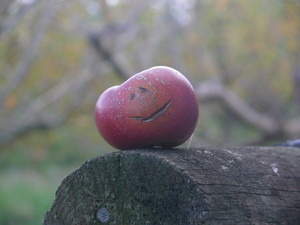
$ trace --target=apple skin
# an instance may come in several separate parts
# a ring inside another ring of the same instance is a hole
[[[95,122],[99,132],[107,142],[116,148],[122,150],[140,148],[158,147],[171,148],[179,145],[185,142],[192,134],[196,126],[198,117],[198,102],[192,86],[185,76],[176,70],[169,67],[161,66],[157,66],[136,74],[119,86],[115,86],[108,89],[101,94],[96,104],[94,114],[95,118]]]

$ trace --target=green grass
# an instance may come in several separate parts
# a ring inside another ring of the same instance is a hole
[[[28,170],[13,169],[7,171],[1,172],[0,177],[0,224],[7,225],[14,225],[18,224],[27,225],[37,225],[42,223],[43,214],[50,206],[54,198],[54,194],[56,187],[59,183],[59,178],[57,175],[55,178],[46,176],[33,170]]]
[[[79,167],[85,160],[107,153],[112,152],[112,149],[100,139],[98,134],[88,125],[85,127],[74,128],[74,126],[65,126],[43,133],[38,132],[27,135],[4,149],[0,149],[0,225],[38,225],[42,224],[44,213],[50,208],[55,196],[55,192],[63,178],[75,169]]]

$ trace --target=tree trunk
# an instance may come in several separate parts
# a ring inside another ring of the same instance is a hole
[[[295,225],[300,224],[300,150],[295,148],[267,147],[225,147],[221,148],[170,149],[153,149],[122,151],[106,155],[89,160],[78,169],[65,178],[57,191],[55,200],[50,210],[45,214],[44,225],[88,225],[97,224],[126,225],[156,225],[161,224],[166,225],[231,224],[266,224]]]

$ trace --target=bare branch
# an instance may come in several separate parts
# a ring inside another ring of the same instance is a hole
[[[10,0],[3,0],[1,1],[0,2],[0,24],[2,23],[2,19],[5,18],[6,15],[8,10],[12,4],[12,1]]]
[[[9,76],[7,83],[0,95],[0,103],[3,103],[4,99],[14,90],[25,77],[27,75],[30,68],[36,56],[38,49],[40,43],[43,38],[44,34],[46,30],[47,26],[51,20],[51,17],[54,12],[55,4],[53,1],[44,1],[44,7],[41,13],[41,17],[38,23],[30,41],[28,45],[21,58],[21,61],[17,65],[15,70],[11,76]]]
[[[2,131],[0,134],[0,146],[6,145],[15,139],[15,138],[33,130],[46,130],[58,126],[66,121],[71,113],[80,106],[80,99],[84,94],[84,90],[87,85],[97,74],[90,71],[92,67],[91,53],[87,51],[83,58],[78,70],[78,76],[75,78],[68,75],[63,78],[58,84],[34,100],[23,109],[21,115],[17,114],[13,115],[5,120],[5,124],[1,124]],[[45,108],[58,101],[67,94],[72,94],[73,98],[61,113],[59,110],[52,110],[50,114]],[[107,67],[102,66],[103,71],[101,71],[103,75]]]
[[[32,5],[37,3],[35,2],[29,5],[27,4],[19,4],[17,8],[18,9],[14,9],[14,12],[7,12],[11,10],[10,9],[16,2],[14,4],[9,0],[5,0],[4,2],[0,1],[0,40],[4,35],[4,34],[11,30],[15,25],[19,23],[26,14],[33,8]],[[5,4],[10,3],[9,5],[5,5]],[[16,8],[15,5],[14,8]]]
[[[119,77],[124,80],[128,79],[129,76],[127,72],[125,72],[125,69],[121,67],[121,65],[113,58],[112,53],[107,50],[103,45],[99,36],[95,33],[91,33],[88,35],[88,39],[90,44],[95,50],[98,56],[103,60],[107,60],[111,66],[112,68]]]
[[[25,134],[33,130],[46,130],[51,128],[56,127],[64,122],[67,119],[61,116],[52,116],[50,117],[43,117],[40,119],[27,120],[17,126],[11,127],[7,130],[6,131],[1,133],[0,136],[0,146],[3,146],[8,144],[12,142],[15,138]]]
[[[130,76],[127,70],[122,66],[120,62],[116,60],[112,51],[105,47],[104,40],[110,39],[110,37],[117,37],[126,32],[127,33],[136,28],[136,21],[139,16],[150,6],[148,5],[154,2],[148,1],[143,1],[136,5],[129,13],[127,17],[124,21],[112,25],[110,24],[105,27],[99,32],[89,32],[87,36],[89,43],[95,50],[97,54],[101,60],[106,60],[110,65],[116,74],[123,80],[127,80]]]
[[[199,84],[196,88],[196,92],[200,100],[201,101],[214,100],[218,100],[222,102],[226,107],[241,119],[247,123],[260,130],[267,134],[274,134],[279,132],[280,127],[277,121],[267,115],[258,112],[239,97],[235,93],[229,89],[225,87],[219,82],[209,81]]]
[[[297,119],[293,119],[287,122],[284,127],[285,133],[289,134],[287,135],[290,136],[296,137],[298,136],[299,138],[300,132],[300,118],[295,118]]]

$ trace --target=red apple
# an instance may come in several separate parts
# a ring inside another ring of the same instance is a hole
[[[96,125],[100,133],[107,142],[116,148],[123,150],[127,149],[153,147],[159,146],[168,148],[177,146],[185,142],[192,134],[196,126],[198,115],[198,102],[191,84],[184,75],[172,68],[163,66],[157,66],[136,74],[119,86],[115,86],[108,89],[100,96],[96,104],[95,111],[95,119]]]

